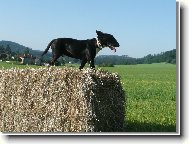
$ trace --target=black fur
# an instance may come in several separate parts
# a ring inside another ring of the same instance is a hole
[[[50,63],[52,65],[54,65],[55,61],[61,56],[65,55],[74,58],[79,59],[81,60],[81,64],[80,69],[82,69],[88,61],[89,63],[90,61],[90,66],[91,68],[95,68],[94,63],[94,59],[96,55],[96,49],[101,49],[105,47],[109,47],[111,49],[116,51],[115,47],[119,47],[119,44],[115,38],[111,35],[100,31],[96,31],[99,44],[96,39],[96,38],[84,40],[78,40],[70,38],[59,38],[55,39],[50,42],[45,50],[42,55],[42,56],[47,53],[50,47],[51,47],[52,51],[52,59]]]

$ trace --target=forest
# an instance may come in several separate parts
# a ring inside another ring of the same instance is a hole
[[[141,58],[133,58],[126,55],[119,56],[115,55],[101,55],[96,57],[95,61],[97,65],[104,66],[123,65],[129,65],[142,64],[146,64],[159,63],[164,62],[174,64],[176,64],[176,49],[174,49],[169,51],[163,52],[159,53],[161,54],[157,54],[151,55],[153,54],[148,54],[148,55]]]

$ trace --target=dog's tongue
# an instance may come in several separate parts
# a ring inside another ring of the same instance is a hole
[[[115,53],[116,52],[116,48],[113,46],[109,46],[110,49],[115,51],[113,52]]]
[[[116,51],[116,48],[114,47],[112,47],[112,51],[113,49],[115,54]]]

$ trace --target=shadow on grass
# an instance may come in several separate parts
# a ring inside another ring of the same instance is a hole
[[[163,125],[159,124],[147,123],[135,122],[128,121],[123,125],[125,125],[124,128],[124,132],[176,132],[176,125]]]

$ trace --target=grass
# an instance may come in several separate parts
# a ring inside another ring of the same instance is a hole
[[[122,83],[123,81],[123,86],[127,96],[126,109],[126,113],[125,120],[126,118],[125,130],[131,132],[176,132],[176,65],[166,64],[163,63],[159,64],[147,64],[137,65],[117,66],[113,68],[103,68],[113,72],[117,72],[121,77]]]
[[[4,68],[7,69],[14,68],[18,68],[23,69],[29,67],[35,68],[39,68],[39,66],[35,65],[25,65],[18,63],[20,62],[10,61],[9,63],[0,61],[0,69]]]
[[[107,70],[113,72],[117,72],[121,77],[122,84],[125,91],[127,100],[126,101],[126,106],[125,111],[126,109],[125,122],[125,131],[128,132],[176,132],[176,65],[162,63],[158,64],[152,64],[130,65],[117,65],[114,67],[105,67],[101,69]],[[16,68],[24,68],[28,66],[23,65],[14,65],[8,63],[0,62],[0,69],[3,65],[4,68],[18,67]],[[34,68],[38,68],[38,66],[29,66]],[[76,65],[70,65],[73,67],[79,67]]]

